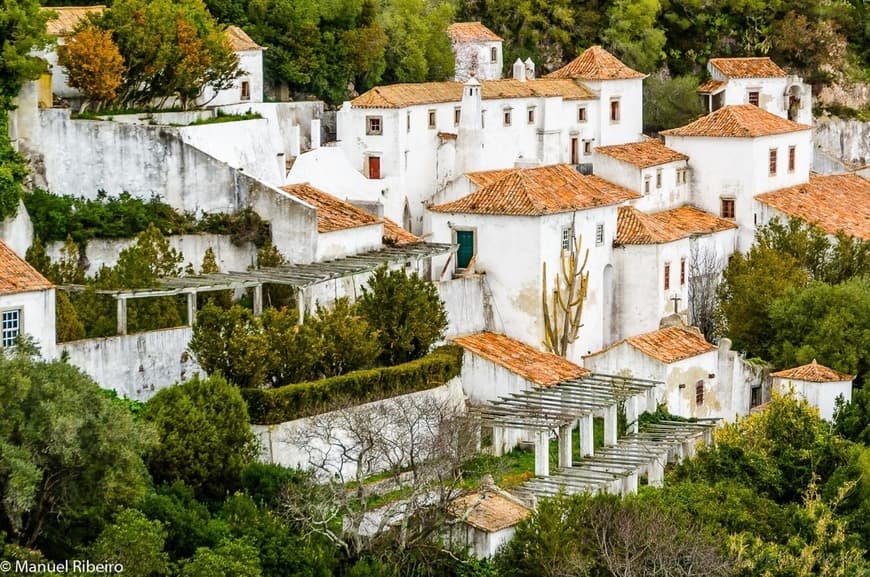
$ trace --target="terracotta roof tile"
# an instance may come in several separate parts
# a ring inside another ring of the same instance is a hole
[[[622,340],[600,351],[584,356],[584,358],[596,356],[611,350],[622,344],[627,343],[648,356],[667,364],[709,352],[718,350],[716,346],[706,341],[697,329],[672,326]]]
[[[437,82],[397,84],[375,87],[352,100],[350,105],[356,108],[401,108],[417,105],[451,102],[461,102],[463,84],[459,82]],[[573,80],[559,79],[536,79],[523,82],[510,78],[505,79],[481,81],[481,96],[483,100],[560,96],[567,100],[595,99],[595,95],[587,87]]]
[[[770,375],[774,377],[813,382],[828,382],[851,381],[855,376],[838,372],[823,365],[818,365],[815,358],[812,363],[794,368],[783,370]]]
[[[589,375],[590,371],[552,353],[540,351],[526,344],[503,335],[489,332],[482,332],[453,339],[454,342],[471,352],[495,363],[536,384],[546,386]]]
[[[620,207],[618,213],[616,243],[628,245],[662,244],[700,234],[709,234],[737,228],[735,223],[692,206],[685,206],[647,215],[633,207]]]
[[[569,165],[558,164],[543,167],[511,169],[470,174],[469,179],[476,183],[486,182],[481,188],[455,201],[428,208],[436,212],[535,216],[580,210],[609,205],[640,197],[638,193],[595,176],[584,176]]]
[[[811,129],[810,126],[797,123],[775,115],[759,107],[749,104],[724,106],[723,107],[689,124],[682,127],[661,131],[661,135],[684,136],[743,137],[754,137],[779,134]]]
[[[697,92],[703,94],[715,94],[719,92],[724,89],[727,84],[727,82],[719,80],[711,79],[701,84],[697,89]]]
[[[394,245],[402,245],[422,242],[422,239],[409,232],[393,221],[385,217],[383,218],[384,228],[384,238]]]
[[[451,24],[447,29],[447,33],[450,39],[454,42],[500,42],[504,40],[494,33],[480,22],[459,22]]]
[[[688,160],[688,156],[665,146],[661,140],[653,138],[642,142],[596,147],[595,151],[641,168],[645,168],[682,160]]]
[[[103,5],[95,5],[93,6],[77,6],[59,7],[43,8],[43,10],[49,10],[58,14],[57,18],[49,21],[47,24],[47,32],[50,36],[63,37],[70,35],[76,27],[89,13],[100,14],[107,8]]]
[[[224,33],[230,43],[231,49],[235,52],[245,51],[264,50],[264,48],[252,40],[249,35],[236,25],[230,25],[225,29]]]
[[[300,183],[281,187],[282,190],[311,205],[316,209],[317,217],[317,229],[319,233],[325,233],[378,223],[378,219],[346,202],[313,187],[306,183]]]
[[[22,259],[7,245],[0,240],[0,294],[10,294],[51,289],[53,285],[28,263]]]
[[[768,57],[743,57],[741,58],[713,58],[709,60],[710,64],[716,68],[724,75],[731,78],[764,78],[783,77],[787,76],[786,72],[777,65]]]
[[[483,489],[452,500],[448,507],[449,513],[479,530],[491,533],[514,526],[530,515],[531,511],[515,499],[509,497],[499,490]]]
[[[646,75],[630,68],[606,50],[600,46],[592,46],[572,61],[563,67],[551,73],[546,77],[555,78],[566,78],[586,80],[604,80],[645,78]]]
[[[830,234],[835,234],[841,230],[852,237],[870,241],[870,181],[856,174],[840,174],[836,175],[815,176],[811,175],[808,183],[761,194],[755,197],[758,201],[783,213],[815,224]]]

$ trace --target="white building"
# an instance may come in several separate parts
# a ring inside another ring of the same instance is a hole
[[[806,400],[809,404],[818,408],[820,413],[821,417],[829,421],[833,421],[835,404],[839,396],[846,403],[851,402],[853,376],[840,373],[817,363],[815,359],[809,364],[777,372],[772,374],[773,384],[773,390],[784,395],[793,392]]]
[[[596,175],[642,194],[641,198],[631,204],[640,211],[658,211],[678,207],[690,201],[691,195],[688,162],[689,157],[682,153],[668,148],[658,139],[650,139],[640,142],[617,145],[599,146],[594,149],[593,160]]]
[[[55,324],[55,290],[52,284],[4,243],[0,240],[0,349],[13,346],[19,336],[26,335],[34,338],[40,349],[41,354],[46,358],[54,358],[56,345]]]
[[[528,63],[517,63],[515,78],[479,81],[474,77],[464,84],[453,82],[402,84],[377,87],[344,104],[337,114],[338,138],[351,163],[366,177],[381,182],[385,214],[413,232],[421,232],[423,204],[464,173],[524,165],[566,163],[591,168],[593,147],[597,144],[614,144],[639,140],[642,124],[642,80],[644,75],[630,69],[599,47],[592,47],[556,76],[539,79],[528,77]]]
[[[732,407],[740,406],[732,397],[735,393],[727,379],[719,379],[719,348],[706,341],[696,328],[680,326],[670,326],[658,330],[625,339],[607,348],[584,357],[584,366],[595,372],[662,381],[664,385],[656,389],[656,399],[659,404],[665,403],[670,413],[686,417],[733,417],[735,411]],[[741,391],[736,391],[738,397],[742,395]]]
[[[480,22],[456,22],[447,27],[447,34],[450,39],[455,58],[455,81],[464,82],[473,76],[479,80],[493,80],[502,78],[503,62],[502,44],[504,40],[494,33]],[[534,68],[532,64],[532,77],[534,77]]]
[[[744,104],[752,104],[780,117],[804,124],[812,124],[812,101],[811,88],[798,77],[789,75],[768,57],[743,57],[739,58],[710,58],[707,68],[712,78],[697,89],[703,98],[708,114],[724,106]]]
[[[693,275],[719,275],[736,247],[737,227],[734,223],[690,206],[686,206],[652,214],[643,213],[633,207],[619,207],[617,230],[613,254],[616,271],[616,336],[605,344],[614,340],[655,330],[664,316],[679,314],[689,321],[690,290]]]
[[[812,128],[774,115],[754,105],[744,104],[724,107],[685,126],[662,131],[667,146],[689,156],[689,168],[691,172],[692,204],[706,211],[734,221],[739,227],[738,250],[747,251],[754,240],[756,227],[759,223],[755,195],[808,182],[812,148]]]
[[[546,263],[548,291],[554,289],[554,279],[560,270],[563,251],[572,252],[574,237],[582,236],[582,251],[589,251],[587,265],[590,280],[579,338],[567,357],[578,361],[583,353],[601,348],[613,335],[615,282],[613,262],[613,242],[616,232],[617,206],[640,196],[636,193],[595,176],[584,176],[567,164],[534,168],[514,169],[467,174],[473,192],[456,200],[429,207],[426,218],[431,242],[458,243],[459,249],[452,265],[441,258],[433,259],[433,275],[467,269],[486,274],[486,282],[492,294],[497,329],[536,348],[545,341],[542,302],[543,267]]]
[[[74,6],[42,8],[56,13],[57,17],[47,23],[46,30],[48,35],[57,38],[57,45],[65,45],[67,37],[71,35],[80,22],[90,14],[99,15],[106,9],[104,5],[78,7]],[[40,51],[38,55],[46,60],[51,77],[51,88],[54,95],[67,99],[81,98],[82,94],[79,90],[69,86],[67,71],[59,65],[57,52],[53,47],[46,50]]]
[[[841,231],[850,237],[870,242],[870,180],[854,174],[840,174],[820,176],[812,175],[805,183],[755,196],[758,203],[759,224],[766,224],[775,217],[784,222],[790,217],[798,218],[808,223],[814,223],[830,235],[835,235]]]
[[[454,521],[449,526],[448,539],[452,544],[467,548],[474,557],[481,559],[492,557],[502,545],[508,542],[513,536],[517,525],[531,514],[531,510],[517,498],[496,486],[488,474],[479,489],[462,496],[450,502],[448,510]]]

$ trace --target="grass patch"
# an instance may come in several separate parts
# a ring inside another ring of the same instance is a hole
[[[225,113],[219,109],[215,117],[200,119],[190,123],[189,126],[196,126],[229,122],[242,121],[246,120],[259,119],[263,118],[261,114],[257,112],[252,112],[249,108],[248,112],[235,114],[236,113]]]
[[[843,120],[857,120],[862,122],[866,122],[870,121],[870,108],[861,108],[857,109],[846,106],[833,104],[835,105],[818,106],[813,108],[813,115],[817,117],[827,113]]]

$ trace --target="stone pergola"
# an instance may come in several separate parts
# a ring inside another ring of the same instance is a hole
[[[302,264],[290,264],[277,267],[269,267],[248,271],[218,273],[162,279],[158,286],[148,288],[121,290],[97,290],[98,294],[110,295],[117,300],[117,332],[121,335],[127,334],[127,301],[133,299],[180,295],[187,295],[188,321],[191,326],[195,323],[198,293],[226,290],[253,289],[253,308],[255,314],[261,314],[263,305],[262,288],[265,283],[294,287],[301,324],[304,319],[306,290],[318,284],[371,272],[383,265],[417,262],[434,256],[455,252],[457,246],[450,244],[421,242],[393,247],[387,247],[359,254],[321,262]],[[65,290],[83,290],[81,285],[67,285],[58,287]]]

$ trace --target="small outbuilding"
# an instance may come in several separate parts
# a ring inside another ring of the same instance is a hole
[[[815,359],[811,363],[771,374],[773,381],[773,390],[785,395],[792,391],[806,399],[808,403],[818,408],[822,417],[827,420],[833,420],[835,403],[838,397],[842,397],[845,402],[851,402],[853,376],[841,373],[817,363]]]
[[[509,493],[497,487],[487,474],[478,490],[467,494],[452,501],[447,510],[455,520],[450,529],[450,541],[455,545],[467,547],[472,555],[480,559],[493,556],[501,546],[513,537],[516,526],[530,515],[531,511],[524,503]]]
[[[14,346],[19,336],[29,335],[36,341],[44,357],[49,358],[54,356],[56,343],[55,330],[55,290],[52,284],[4,243],[0,240],[0,349]]]

